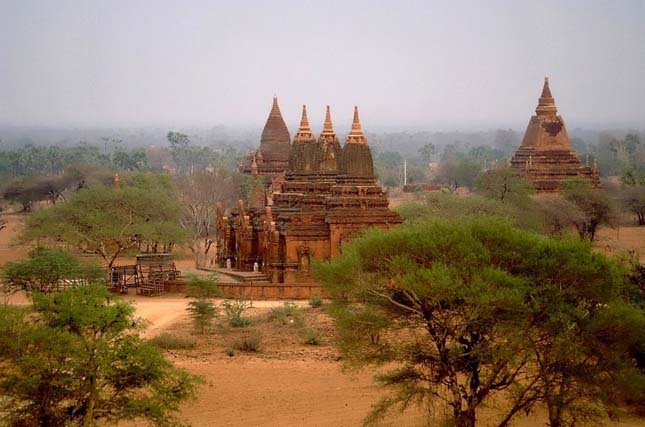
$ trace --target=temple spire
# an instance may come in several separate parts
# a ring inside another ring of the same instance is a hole
[[[331,118],[330,107],[328,104],[326,108],[325,118],[323,126],[323,129],[321,133],[320,138],[326,141],[333,141],[336,139],[336,135],[333,126]]]
[[[260,148],[264,162],[275,163],[287,162],[288,160],[291,138],[287,127],[280,110],[277,96],[274,96],[272,106],[261,136]]]
[[[294,142],[313,142],[315,139],[309,123],[305,104],[302,108],[302,113],[300,125],[298,130],[294,138]]]
[[[539,99],[538,105],[535,111],[539,115],[557,115],[557,110],[553,96],[552,96],[549,84],[549,78],[545,77],[542,93]]]
[[[323,127],[323,133],[334,133],[333,125],[332,123],[330,111],[330,107],[328,104],[326,107],[325,119]]]
[[[310,126],[309,123],[306,109],[306,105],[303,105],[302,109],[302,113],[300,127],[301,130],[310,130]]]
[[[347,143],[361,143],[366,144],[367,142],[360,123],[358,111],[358,107],[356,105],[354,108],[354,113],[352,125],[351,130],[347,138]]]

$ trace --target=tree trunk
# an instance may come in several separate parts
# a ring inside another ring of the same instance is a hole
[[[475,411],[472,407],[467,409],[459,412],[456,417],[455,422],[455,427],[475,427],[476,416],[475,415]]]

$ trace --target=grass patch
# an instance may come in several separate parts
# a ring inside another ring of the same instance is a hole
[[[303,342],[308,345],[317,346],[322,344],[322,341],[318,334],[318,332],[314,329],[308,329],[305,334]]]
[[[257,332],[253,331],[243,335],[239,340],[234,343],[233,348],[236,350],[244,352],[259,352],[261,348],[262,336]]]
[[[312,295],[310,299],[309,298],[309,303],[310,307],[314,308],[318,308],[322,306],[323,304],[323,300],[321,296],[317,295]]]
[[[196,346],[196,342],[190,338],[178,336],[166,333],[162,333],[148,340],[150,344],[160,349],[167,350],[183,350],[194,349]]]
[[[286,302],[280,307],[276,307],[270,310],[268,317],[269,321],[276,322],[285,325],[302,326],[304,319],[302,309],[298,305],[293,302]]]

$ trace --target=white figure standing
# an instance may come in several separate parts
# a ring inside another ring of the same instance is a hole
[[[258,262],[254,262],[253,267],[253,271],[257,273],[259,270],[259,266]]]
[[[226,267],[227,269],[231,269],[231,259],[229,258],[227,258],[226,263]]]

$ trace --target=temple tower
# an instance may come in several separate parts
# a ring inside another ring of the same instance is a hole
[[[306,106],[303,105],[300,125],[292,144],[289,157],[289,170],[293,172],[302,173],[312,173],[316,171],[316,140],[310,127],[307,115]]]
[[[358,107],[355,106],[353,120],[351,130],[347,137],[342,156],[342,164],[341,173],[351,177],[374,178],[372,155],[368,144],[360,123],[358,111]]]
[[[542,92],[535,110],[536,114],[531,117],[521,145],[514,155],[510,166],[529,179],[534,185],[537,192],[558,192],[563,181],[578,176],[583,176],[587,178],[595,185],[599,184],[597,173],[587,166],[582,166],[577,155],[570,142],[563,119],[558,113],[556,105],[550,89],[548,77],[545,78]]]
[[[330,173],[334,174],[339,172],[342,158],[342,148],[333,127],[329,105],[326,106],[325,118],[323,126],[323,130],[318,140],[317,149],[317,157],[316,162],[319,173]]]

